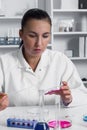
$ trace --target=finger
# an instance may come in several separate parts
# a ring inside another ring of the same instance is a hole
[[[62,81],[62,85],[65,86],[69,84],[65,81]]]
[[[0,110],[2,110],[6,108],[9,104],[8,99],[6,99],[1,103],[0,104]]]
[[[6,97],[7,95],[8,94],[2,93],[0,93],[0,100]]]
[[[4,96],[0,99],[0,103],[2,103],[6,100],[8,100],[8,96],[6,95]]]
[[[8,105],[4,105],[0,106],[0,111],[4,110],[7,106]]]
[[[62,90],[69,90],[69,86],[67,85],[63,85],[59,88]]]
[[[72,100],[72,96],[70,95],[65,96],[65,100],[64,98],[65,102],[71,102]]]
[[[71,94],[71,91],[68,89],[61,89],[61,93],[66,94]]]
[[[69,100],[71,97],[71,95],[66,95],[65,98],[67,100]]]
[[[4,94],[0,93],[0,99],[4,97],[2,96],[6,96]]]
[[[6,95],[6,93],[0,92],[0,95]]]

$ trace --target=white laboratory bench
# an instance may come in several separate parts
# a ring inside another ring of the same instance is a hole
[[[13,117],[17,118],[21,118],[28,119],[33,118],[31,119],[36,118],[38,118],[38,114],[39,108],[36,106],[26,107],[26,106],[24,107],[9,107],[6,109],[2,111],[0,111],[0,130],[26,130],[23,128],[19,128],[7,127],[6,122],[7,118],[15,118]],[[87,105],[80,105],[75,107],[61,108],[60,113],[61,113],[61,117],[65,119],[66,118],[71,120],[72,122],[72,126],[68,128],[64,129],[67,130],[87,130],[87,122],[83,121],[83,115],[87,113]],[[46,106],[44,109],[45,120],[46,119],[48,121],[54,119],[55,119],[55,106]],[[58,111],[59,113],[59,110]]]

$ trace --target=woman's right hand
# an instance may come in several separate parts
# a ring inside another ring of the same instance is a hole
[[[4,108],[8,107],[9,103],[8,95],[4,93],[0,93],[0,111],[6,109]]]

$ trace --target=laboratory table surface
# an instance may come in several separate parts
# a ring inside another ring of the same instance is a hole
[[[87,122],[83,121],[83,115],[87,114],[87,105],[78,105],[80,106],[71,107],[61,108],[61,109],[57,111],[57,107],[55,106],[46,106],[44,107],[44,111],[43,113],[45,121],[47,121],[47,122],[51,120],[55,119],[57,114],[60,113],[60,117],[63,119],[68,119],[72,122],[72,126],[68,128],[63,128],[66,130],[87,130]],[[23,128],[17,128],[11,127],[7,127],[7,123],[6,122],[8,118],[13,118],[28,119],[37,119],[39,115],[39,110],[40,108],[36,106],[32,106],[28,107],[29,106],[25,106],[23,107],[9,107],[2,111],[0,111],[0,130],[26,130]]]

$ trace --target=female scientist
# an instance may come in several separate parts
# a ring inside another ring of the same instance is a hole
[[[45,91],[46,92],[50,89],[54,89],[55,87],[61,90],[57,91],[59,92],[54,92],[50,95],[46,95],[44,96],[46,105],[47,104],[54,104],[55,102],[55,95],[60,95],[62,103],[66,105],[70,104],[73,100],[73,96],[71,93],[71,89],[77,88],[83,85],[81,80],[74,65],[73,64],[63,53],[56,51],[54,51],[47,49],[47,45],[49,44],[51,36],[51,24],[52,26],[51,20],[49,16],[46,11],[40,9],[34,8],[36,9],[31,9],[26,12],[23,17],[21,23],[21,28],[19,31],[20,38],[22,39],[20,47],[17,51],[12,52],[0,56],[0,92],[1,90],[0,97],[0,110],[1,110],[5,109],[8,105],[15,106],[17,106],[38,105],[39,101],[39,90],[41,89]]]

